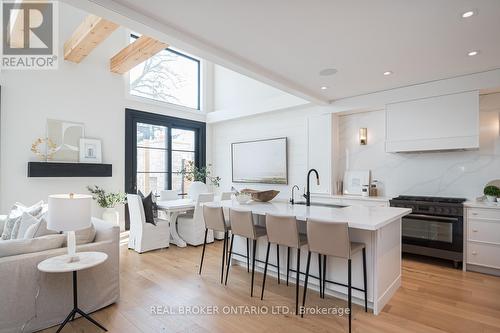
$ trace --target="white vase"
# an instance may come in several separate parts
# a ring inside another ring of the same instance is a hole
[[[495,197],[497,196],[486,195],[488,201],[491,202],[495,202],[497,198]]]
[[[199,194],[209,192],[208,186],[204,183],[199,181],[194,181],[190,186],[188,190],[188,197],[192,199],[193,200],[197,200]]]
[[[102,218],[103,220],[114,224],[115,225],[119,225],[119,214],[115,208],[114,207],[112,208],[105,208],[104,213],[103,211]]]

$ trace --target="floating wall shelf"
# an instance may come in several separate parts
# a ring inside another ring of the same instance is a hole
[[[28,177],[112,177],[112,165],[110,164],[77,163],[35,162],[28,162],[28,168],[27,173]]]

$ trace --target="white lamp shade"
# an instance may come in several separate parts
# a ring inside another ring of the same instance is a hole
[[[91,226],[91,214],[92,196],[79,194],[59,194],[55,195],[50,195],[48,199],[48,215],[47,228],[56,231],[74,231],[84,229]]]

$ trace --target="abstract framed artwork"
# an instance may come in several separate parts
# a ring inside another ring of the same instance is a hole
[[[281,138],[232,143],[231,147],[232,163],[232,181],[236,183],[253,183],[276,184],[288,184],[287,173],[287,137]]]
[[[47,138],[55,144],[55,151],[53,155],[52,161],[57,162],[79,162],[79,154],[80,138],[84,137],[84,124],[80,123],[60,120],[48,119],[47,122]]]

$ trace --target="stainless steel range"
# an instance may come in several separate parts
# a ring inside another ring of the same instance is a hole
[[[427,197],[425,196],[400,196],[389,201],[392,207],[397,207],[412,208],[412,213],[402,218],[402,234],[403,252],[411,253],[452,260],[456,268],[463,259],[463,203],[467,199],[459,198]]]

